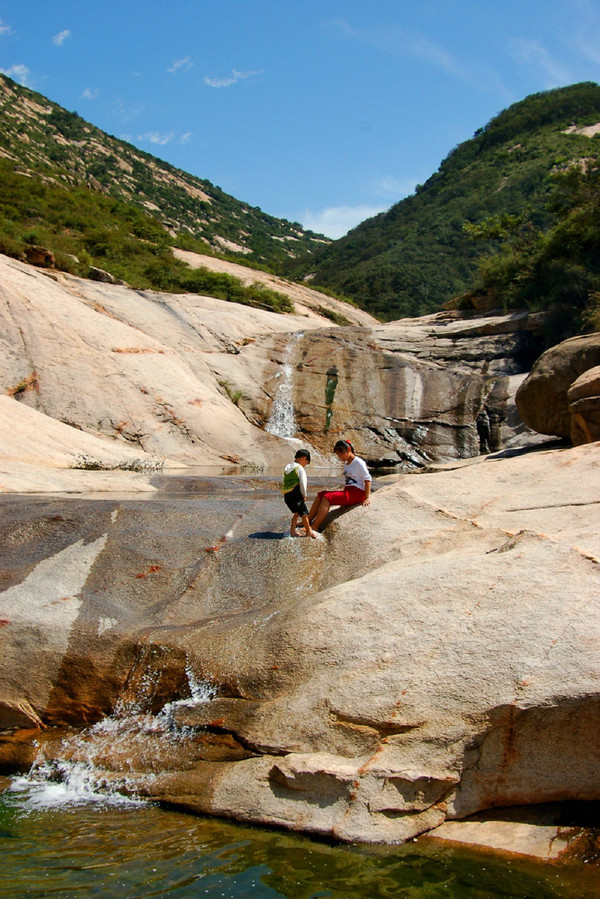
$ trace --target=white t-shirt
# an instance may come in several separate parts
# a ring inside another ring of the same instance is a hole
[[[373,480],[369,472],[366,464],[363,459],[356,456],[351,462],[344,464],[344,474],[346,486],[355,486],[362,490],[365,490],[365,482]]]

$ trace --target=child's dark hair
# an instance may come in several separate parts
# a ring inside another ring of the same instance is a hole
[[[334,452],[344,452],[349,450],[354,454],[354,449],[352,445],[349,441],[345,440],[338,440],[334,446]]]
[[[308,450],[304,449],[299,449],[296,453],[294,457],[295,460],[298,460],[300,458],[306,458],[310,464],[311,458],[310,453]]]

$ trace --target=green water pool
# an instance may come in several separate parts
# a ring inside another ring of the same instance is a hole
[[[136,899],[142,897],[236,897],[311,899],[321,897],[456,897],[462,899],[485,897],[558,897],[572,899],[600,895],[600,876],[583,865],[568,869],[528,861],[520,858],[508,859],[478,851],[456,850],[423,839],[401,846],[371,847],[335,845],[294,834],[244,826],[215,819],[197,817],[150,805],[96,801],[71,804],[59,800],[42,804],[25,789],[7,789],[0,797],[0,897],[67,897],[101,896],[105,899]]]

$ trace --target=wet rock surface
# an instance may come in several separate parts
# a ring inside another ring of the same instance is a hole
[[[156,480],[157,495],[148,500],[3,498],[0,614],[11,620],[0,632],[2,659],[0,695],[4,708],[32,708],[47,730],[24,730],[21,720],[6,721],[0,755],[5,772],[27,766],[35,733],[49,758],[89,758],[108,781],[186,809],[365,842],[395,842],[493,807],[600,798],[598,731],[600,716],[598,605],[600,601],[599,448],[594,444],[569,449],[489,456],[479,462],[381,479],[369,508],[356,507],[329,521],[320,540],[287,537],[289,519],[273,480],[264,477]],[[64,724],[94,726],[70,744],[51,737]],[[311,495],[321,485],[310,480]]]
[[[518,374],[527,371],[541,349],[541,317],[524,313],[469,320],[443,313],[366,328],[341,327],[297,336],[293,342],[279,337],[257,342],[248,352],[249,357],[268,354],[278,364],[262,371],[267,399],[260,396],[242,405],[249,418],[267,422],[271,408],[270,398],[277,395],[282,369],[286,364],[292,372],[291,395],[298,431],[325,455],[339,436],[350,439],[373,466],[413,468],[422,467],[430,462],[467,458],[502,448],[524,429],[523,422],[511,420]]]

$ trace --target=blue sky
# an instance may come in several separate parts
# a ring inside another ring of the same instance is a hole
[[[448,152],[507,106],[533,93],[582,81],[600,81],[600,0],[169,0],[0,0],[0,70],[107,131],[193,174],[211,181],[237,198],[268,213],[335,237],[406,196],[435,171]]]

